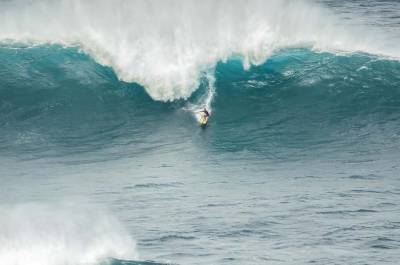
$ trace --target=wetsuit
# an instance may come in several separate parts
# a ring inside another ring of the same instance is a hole
[[[209,117],[209,112],[206,110],[201,111],[204,113],[206,117]]]

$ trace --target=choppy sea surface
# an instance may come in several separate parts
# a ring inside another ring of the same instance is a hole
[[[201,6],[195,1],[86,1],[46,1],[38,3],[17,0],[0,2],[0,128],[0,265],[22,265],[245,264],[397,264],[400,259],[400,48],[400,2],[396,1],[231,1],[207,1]],[[211,111],[208,127],[199,128],[195,115],[204,105]],[[200,17],[211,12],[222,19]],[[104,14],[119,18],[111,21]]]

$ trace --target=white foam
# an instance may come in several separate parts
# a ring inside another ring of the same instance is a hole
[[[340,51],[358,51],[395,57],[400,57],[400,50],[392,43],[387,43],[385,36],[360,27],[353,29],[345,26],[330,13],[313,2],[297,0],[217,0],[134,0],[130,1],[122,0],[105,1],[97,0],[45,0],[37,1],[16,0],[0,2],[0,40],[10,40],[19,42],[54,43],[70,46],[78,45],[100,63],[112,67],[121,80],[139,82],[154,99],[165,101],[189,97],[199,84],[200,73],[214,67],[219,60],[225,60],[233,55],[242,57],[245,67],[263,62],[276,50],[283,47],[300,46],[308,46],[319,50]]]
[[[19,265],[92,265],[111,257],[125,259],[137,259],[135,243],[117,220],[108,214],[88,207],[79,206],[68,204],[46,204],[30,203],[11,206],[0,205],[0,264]]]

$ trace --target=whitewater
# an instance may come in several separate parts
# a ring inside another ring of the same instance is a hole
[[[309,47],[316,50],[338,52],[363,52],[395,58],[400,57],[397,47],[399,35],[394,39],[387,38],[384,33],[370,27],[349,25],[338,20],[329,10],[309,1],[283,1],[279,0],[267,1],[217,1],[209,0],[203,1],[157,0],[125,1],[121,0],[113,1],[32,1],[19,0],[15,1],[1,1],[0,6],[0,22],[2,26],[0,41],[27,43],[34,45],[46,43],[76,47],[89,54],[100,64],[112,67],[122,81],[136,82],[145,87],[147,92],[155,99],[165,101],[189,97],[199,86],[199,80],[202,72],[213,68],[218,61],[224,61],[234,56],[242,58],[245,68],[263,63],[274,51],[289,47]]]
[[[88,0],[2,0],[0,4],[0,265],[106,265],[227,264],[231,265],[288,264],[353,264],[374,265],[397,264],[400,257],[400,45],[400,3],[396,1],[361,0],[269,1],[118,0],[112,1]],[[208,127],[200,128],[196,119],[203,106],[211,113]]]

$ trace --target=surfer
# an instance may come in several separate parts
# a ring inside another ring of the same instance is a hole
[[[202,115],[203,116],[207,118],[210,116],[210,115],[206,108],[205,108],[201,111]]]
[[[201,116],[199,121],[201,126],[206,126],[208,122],[208,119],[210,115],[206,108],[204,108],[201,112],[200,110],[200,114]]]

